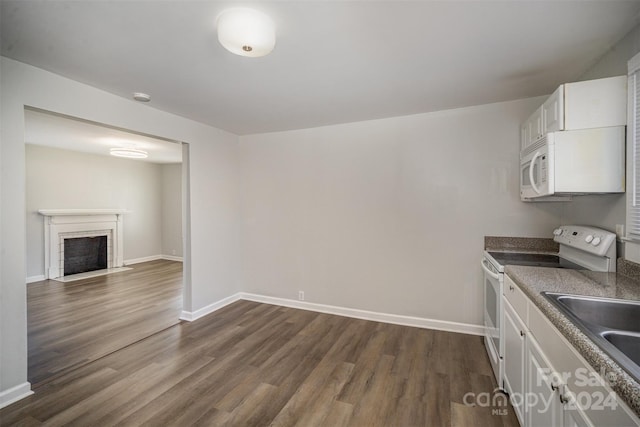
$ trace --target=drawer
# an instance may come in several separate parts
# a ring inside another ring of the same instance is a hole
[[[528,307],[528,299],[522,291],[513,281],[509,276],[505,274],[504,277],[504,287],[503,292],[506,299],[511,305],[526,324],[528,321],[527,311]]]

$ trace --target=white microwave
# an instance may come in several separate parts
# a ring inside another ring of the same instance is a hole
[[[521,185],[520,198],[525,201],[544,200],[545,197],[578,194],[621,193],[625,192],[625,126],[552,132],[545,135],[521,152],[520,179]]]

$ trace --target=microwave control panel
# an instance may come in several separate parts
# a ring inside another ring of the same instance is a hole
[[[541,183],[547,183],[548,169],[547,155],[545,154],[540,157],[540,162],[541,174],[540,179]]]
[[[593,227],[570,225],[572,226],[561,226],[553,231],[555,241],[564,245],[576,248],[597,255],[604,256],[612,245],[615,245],[616,236],[615,233]]]

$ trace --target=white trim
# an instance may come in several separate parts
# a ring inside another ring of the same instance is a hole
[[[190,321],[196,320],[238,300],[244,300],[318,312],[360,319],[392,324],[453,332],[481,336],[485,335],[485,326],[417,317],[376,312],[343,307],[320,304],[261,295],[242,292],[238,293],[193,312],[183,311],[180,317],[181,320]]]
[[[39,213],[44,216],[44,244],[45,266],[45,278],[52,279],[64,276],[64,238],[99,236],[107,236],[107,268],[123,267],[123,214],[128,211],[117,209],[102,209],[98,210],[76,209],[67,210],[57,209],[39,209]]]
[[[172,261],[174,261],[183,262],[183,257],[176,256],[172,255],[161,255],[161,259]]]
[[[151,256],[143,257],[132,259],[126,260],[124,261],[124,265],[130,265],[135,264],[163,259],[163,255],[153,255]]]
[[[241,299],[241,293],[237,293],[228,297],[197,310],[194,312],[181,311],[180,320],[183,320],[191,322],[216,311],[228,305]]]
[[[639,53],[635,55],[628,61],[628,73],[629,75],[634,73],[639,70],[640,70],[640,53]]]
[[[38,213],[45,216],[79,216],[102,215],[115,215],[131,213],[131,211],[124,209],[39,209]]]
[[[336,306],[327,305],[254,294],[241,292],[239,298],[246,300],[312,311],[343,316],[360,319],[400,325],[468,334],[473,335],[483,336],[485,332],[485,326],[440,320],[376,312]]]
[[[36,276],[31,276],[26,278],[26,283],[28,284],[41,281],[46,280],[46,277],[43,275],[34,275]]]
[[[158,260],[162,259],[166,260],[183,262],[183,258],[175,256],[167,255],[151,255],[153,256],[142,257],[133,259],[125,260],[123,265],[129,265]]]
[[[31,385],[28,381],[19,385],[13,387],[4,391],[0,392],[0,409],[1,409],[7,406],[31,395],[35,393],[31,389]]]

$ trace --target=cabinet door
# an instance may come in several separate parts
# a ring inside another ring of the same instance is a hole
[[[505,349],[504,359],[505,363],[504,380],[505,389],[510,396],[511,402],[521,425],[525,425],[524,420],[525,351],[525,328],[521,320],[506,299],[504,298],[505,313],[504,318],[504,327]]]
[[[589,419],[583,411],[575,405],[567,404],[564,408],[562,412],[563,416],[563,427],[594,427],[593,423]],[[576,398],[566,387],[564,392],[565,398],[570,401]]]
[[[543,109],[541,105],[521,126],[521,150],[523,150],[541,137],[543,133]]]
[[[530,134],[530,130],[529,121],[526,121],[521,127],[521,145],[520,149],[522,150],[528,146],[530,142],[531,139]]]
[[[564,129],[564,85],[561,85],[544,103],[542,107],[542,114],[544,133],[562,130]]]
[[[531,126],[531,142],[538,140],[542,136],[544,132],[543,125],[543,109],[541,105],[532,115],[530,118]]]
[[[565,107],[565,130],[571,130],[601,127],[622,126],[627,125],[627,76],[618,76],[606,78],[565,84],[565,97],[564,101]]]
[[[544,355],[535,339],[529,334],[526,341],[526,370],[527,374],[526,381],[526,387],[527,391],[526,396],[527,405],[526,409],[527,427],[553,427],[562,425],[562,404],[560,403],[558,390],[560,377],[554,374],[554,371]]]

